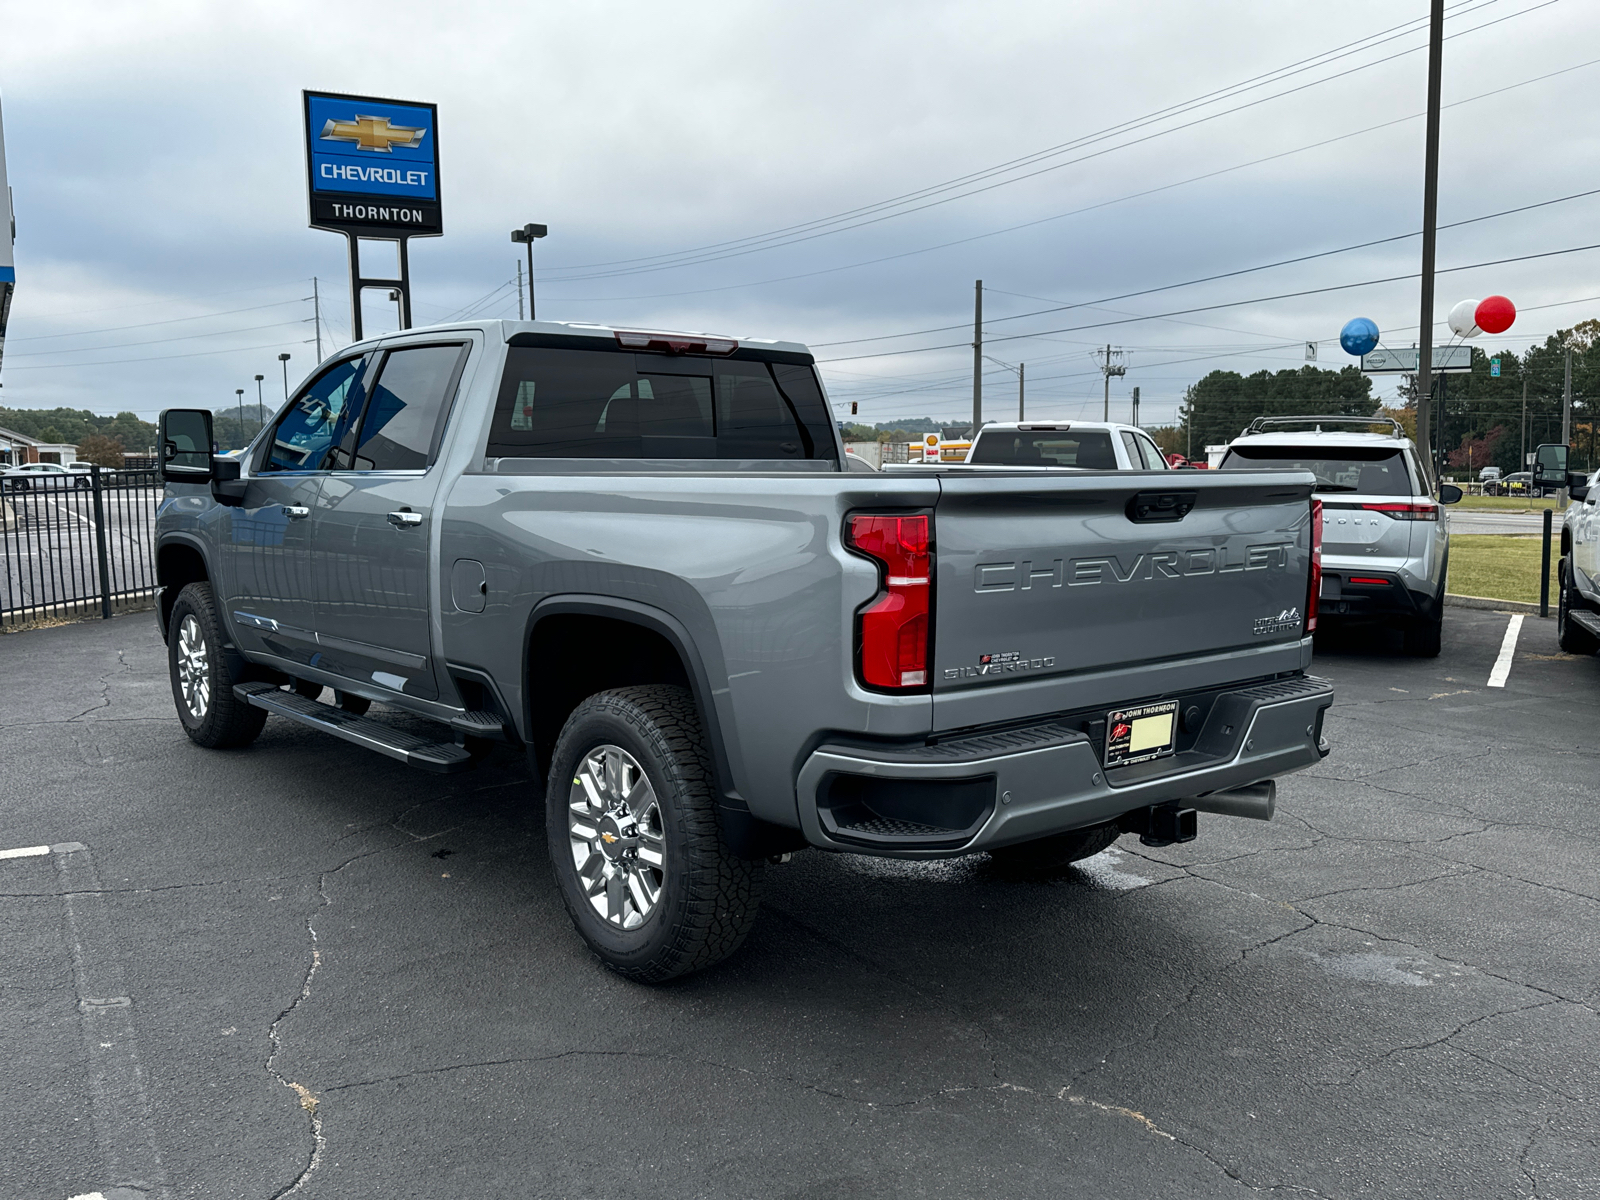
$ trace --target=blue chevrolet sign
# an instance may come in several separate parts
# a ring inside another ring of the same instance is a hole
[[[312,227],[368,233],[431,235],[442,233],[436,105],[309,91],[303,93],[311,223]]]

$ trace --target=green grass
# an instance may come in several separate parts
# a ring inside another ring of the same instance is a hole
[[[1539,572],[1543,538],[1500,535],[1453,535],[1450,539],[1450,553],[1448,591],[1453,594],[1538,603],[1539,598]],[[1556,566],[1559,555],[1559,541],[1553,537],[1550,568],[1550,601],[1553,608],[1556,600]]]
[[[1512,496],[1464,496],[1459,503],[1450,507],[1457,509],[1534,510],[1555,507],[1556,497],[1540,499]]]

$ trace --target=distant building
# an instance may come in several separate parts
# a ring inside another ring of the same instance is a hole
[[[0,426],[0,465],[13,466],[42,462],[67,463],[77,460],[77,448],[76,444],[48,443]]]

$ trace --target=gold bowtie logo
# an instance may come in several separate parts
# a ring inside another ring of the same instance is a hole
[[[609,832],[603,832],[601,835],[602,840],[608,844],[616,843],[619,839],[614,835]]]
[[[426,133],[425,129],[391,125],[387,117],[362,115],[358,114],[354,121],[327,120],[320,139],[355,143],[359,150],[388,153],[396,146],[403,148],[416,148]]]

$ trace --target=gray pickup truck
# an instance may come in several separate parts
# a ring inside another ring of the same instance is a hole
[[[242,455],[216,457],[208,411],[165,411],[158,440],[167,489],[158,515],[159,612],[179,718],[190,738],[207,748],[248,745],[271,713],[430,771],[466,769],[497,740],[523,748],[543,789],[553,872],[577,930],[605,965],[636,980],[660,981],[725,958],[752,927],[764,867],[804,847],[927,860],[981,851],[1025,867],[1046,867],[1093,855],[1125,831],[1160,845],[1194,838],[1197,811],[1270,818],[1276,777],[1318,762],[1331,687],[1309,675],[1320,525],[1309,472],[850,473],[811,355],[799,344],[548,323],[487,321],[407,331],[354,345],[322,364]],[[417,716],[437,723],[434,738],[417,736]]]

